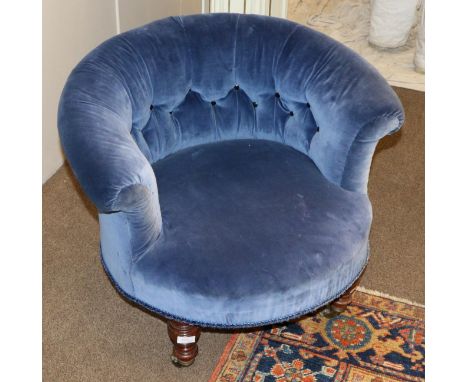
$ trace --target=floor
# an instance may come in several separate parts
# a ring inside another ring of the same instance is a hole
[[[124,301],[112,287],[101,267],[98,255],[98,226],[96,210],[80,190],[68,167],[64,166],[43,186],[43,381],[207,381],[230,335],[224,332],[204,332],[200,340],[200,353],[194,365],[187,369],[176,369],[169,362],[170,343],[167,336],[165,323],[158,318]],[[407,118],[404,128],[397,134],[383,140],[378,147],[371,172],[369,194],[373,203],[374,221],[371,236],[371,259],[363,281],[365,287],[423,303],[424,299],[424,93],[406,89],[396,89],[406,109]]]
[[[343,43],[358,53],[378,69],[381,74],[388,80],[391,85],[424,91],[425,87],[425,75],[415,71],[413,63],[416,43],[416,28],[413,28],[405,46],[395,49],[382,49],[371,46],[367,41],[370,24],[370,0],[288,0],[288,19],[306,25],[323,33]]]

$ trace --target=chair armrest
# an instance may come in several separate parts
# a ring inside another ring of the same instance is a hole
[[[319,130],[314,136],[310,145],[309,154],[326,178],[331,182],[351,191],[366,192],[368,176],[373,153],[378,140],[387,134],[397,131],[402,125],[404,118],[403,108],[396,94],[377,70],[352,50],[323,34],[303,26],[296,26],[287,39],[277,65],[276,85],[279,92],[289,99],[297,102],[308,103]]]
[[[404,112],[400,100],[384,78],[370,65],[359,56],[346,47],[340,45],[333,48],[327,59],[328,63],[315,74],[306,91],[314,117],[320,128],[320,133],[312,140],[310,153],[314,160],[328,179],[346,189],[363,193],[367,192],[367,185],[371,162],[376,145],[380,139],[399,130],[404,121]]]
[[[96,64],[93,60],[85,60],[76,67],[67,81],[60,100],[58,116],[58,124],[61,141],[66,155],[74,173],[86,193],[97,207],[100,213],[108,214],[118,212],[124,217],[128,223],[132,253],[132,258],[136,258],[146,251],[156,240],[159,236],[162,226],[157,184],[153,170],[149,162],[140,150],[130,134],[132,126],[132,104],[123,80],[109,66]]]
[[[58,114],[58,126],[63,149],[75,175],[83,188],[100,212],[128,211],[137,200],[126,195],[123,199],[121,194],[123,190],[139,185],[144,186],[153,197],[154,202],[158,200],[156,179],[150,164],[136,144],[130,134],[132,123],[132,106],[124,84],[112,72],[86,62],[78,65],[68,79],[61,97]]]

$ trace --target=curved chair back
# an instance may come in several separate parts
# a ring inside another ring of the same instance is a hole
[[[117,36],[105,42],[86,56],[71,74],[63,93],[59,113],[59,129],[66,154],[83,187],[102,211],[118,209],[117,197],[124,188],[136,184],[143,184],[153,191],[156,186],[149,164],[186,147],[220,140],[254,138],[276,141],[291,146],[309,156],[328,180],[351,191],[366,192],[368,173],[375,145],[381,137],[398,129],[403,121],[403,110],[397,96],[375,69],[349,49],[324,35],[311,29],[286,20],[253,15],[213,14],[166,18]]]

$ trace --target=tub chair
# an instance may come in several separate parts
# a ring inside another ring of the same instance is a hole
[[[198,351],[197,343],[201,328],[243,329],[287,321],[329,305],[328,313],[344,311],[370,256],[368,242],[372,216],[367,186],[371,158],[379,139],[398,130],[403,122],[403,111],[399,99],[378,72],[354,52],[323,34],[286,20],[254,15],[212,14],[166,18],[111,38],[88,54],[73,70],[62,93],[58,115],[59,132],[66,156],[82,187],[99,211],[101,260],[111,282],[124,297],[166,319],[173,346],[172,360],[180,365],[191,365]]]

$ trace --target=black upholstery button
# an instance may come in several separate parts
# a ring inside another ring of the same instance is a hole
[[[293,116],[294,115],[293,111],[290,111],[289,114],[291,116]]]
[[[280,98],[280,94],[277,92],[276,91],[275,96],[276,98]]]
[[[319,126],[317,126],[317,130],[315,131],[319,132],[320,129]]]
[[[306,104],[309,109],[310,107],[310,103],[308,103]]]
[[[255,101],[252,103],[252,104],[255,109],[258,105]]]
[[[150,105],[150,110],[153,110],[154,106],[153,108],[153,105]]]
[[[216,101],[211,101],[211,105],[214,105],[212,106],[216,105]]]
[[[173,111],[170,111],[169,114],[172,115],[173,113]]]
[[[235,85],[234,88],[235,90],[239,90],[240,89],[239,85]]]

